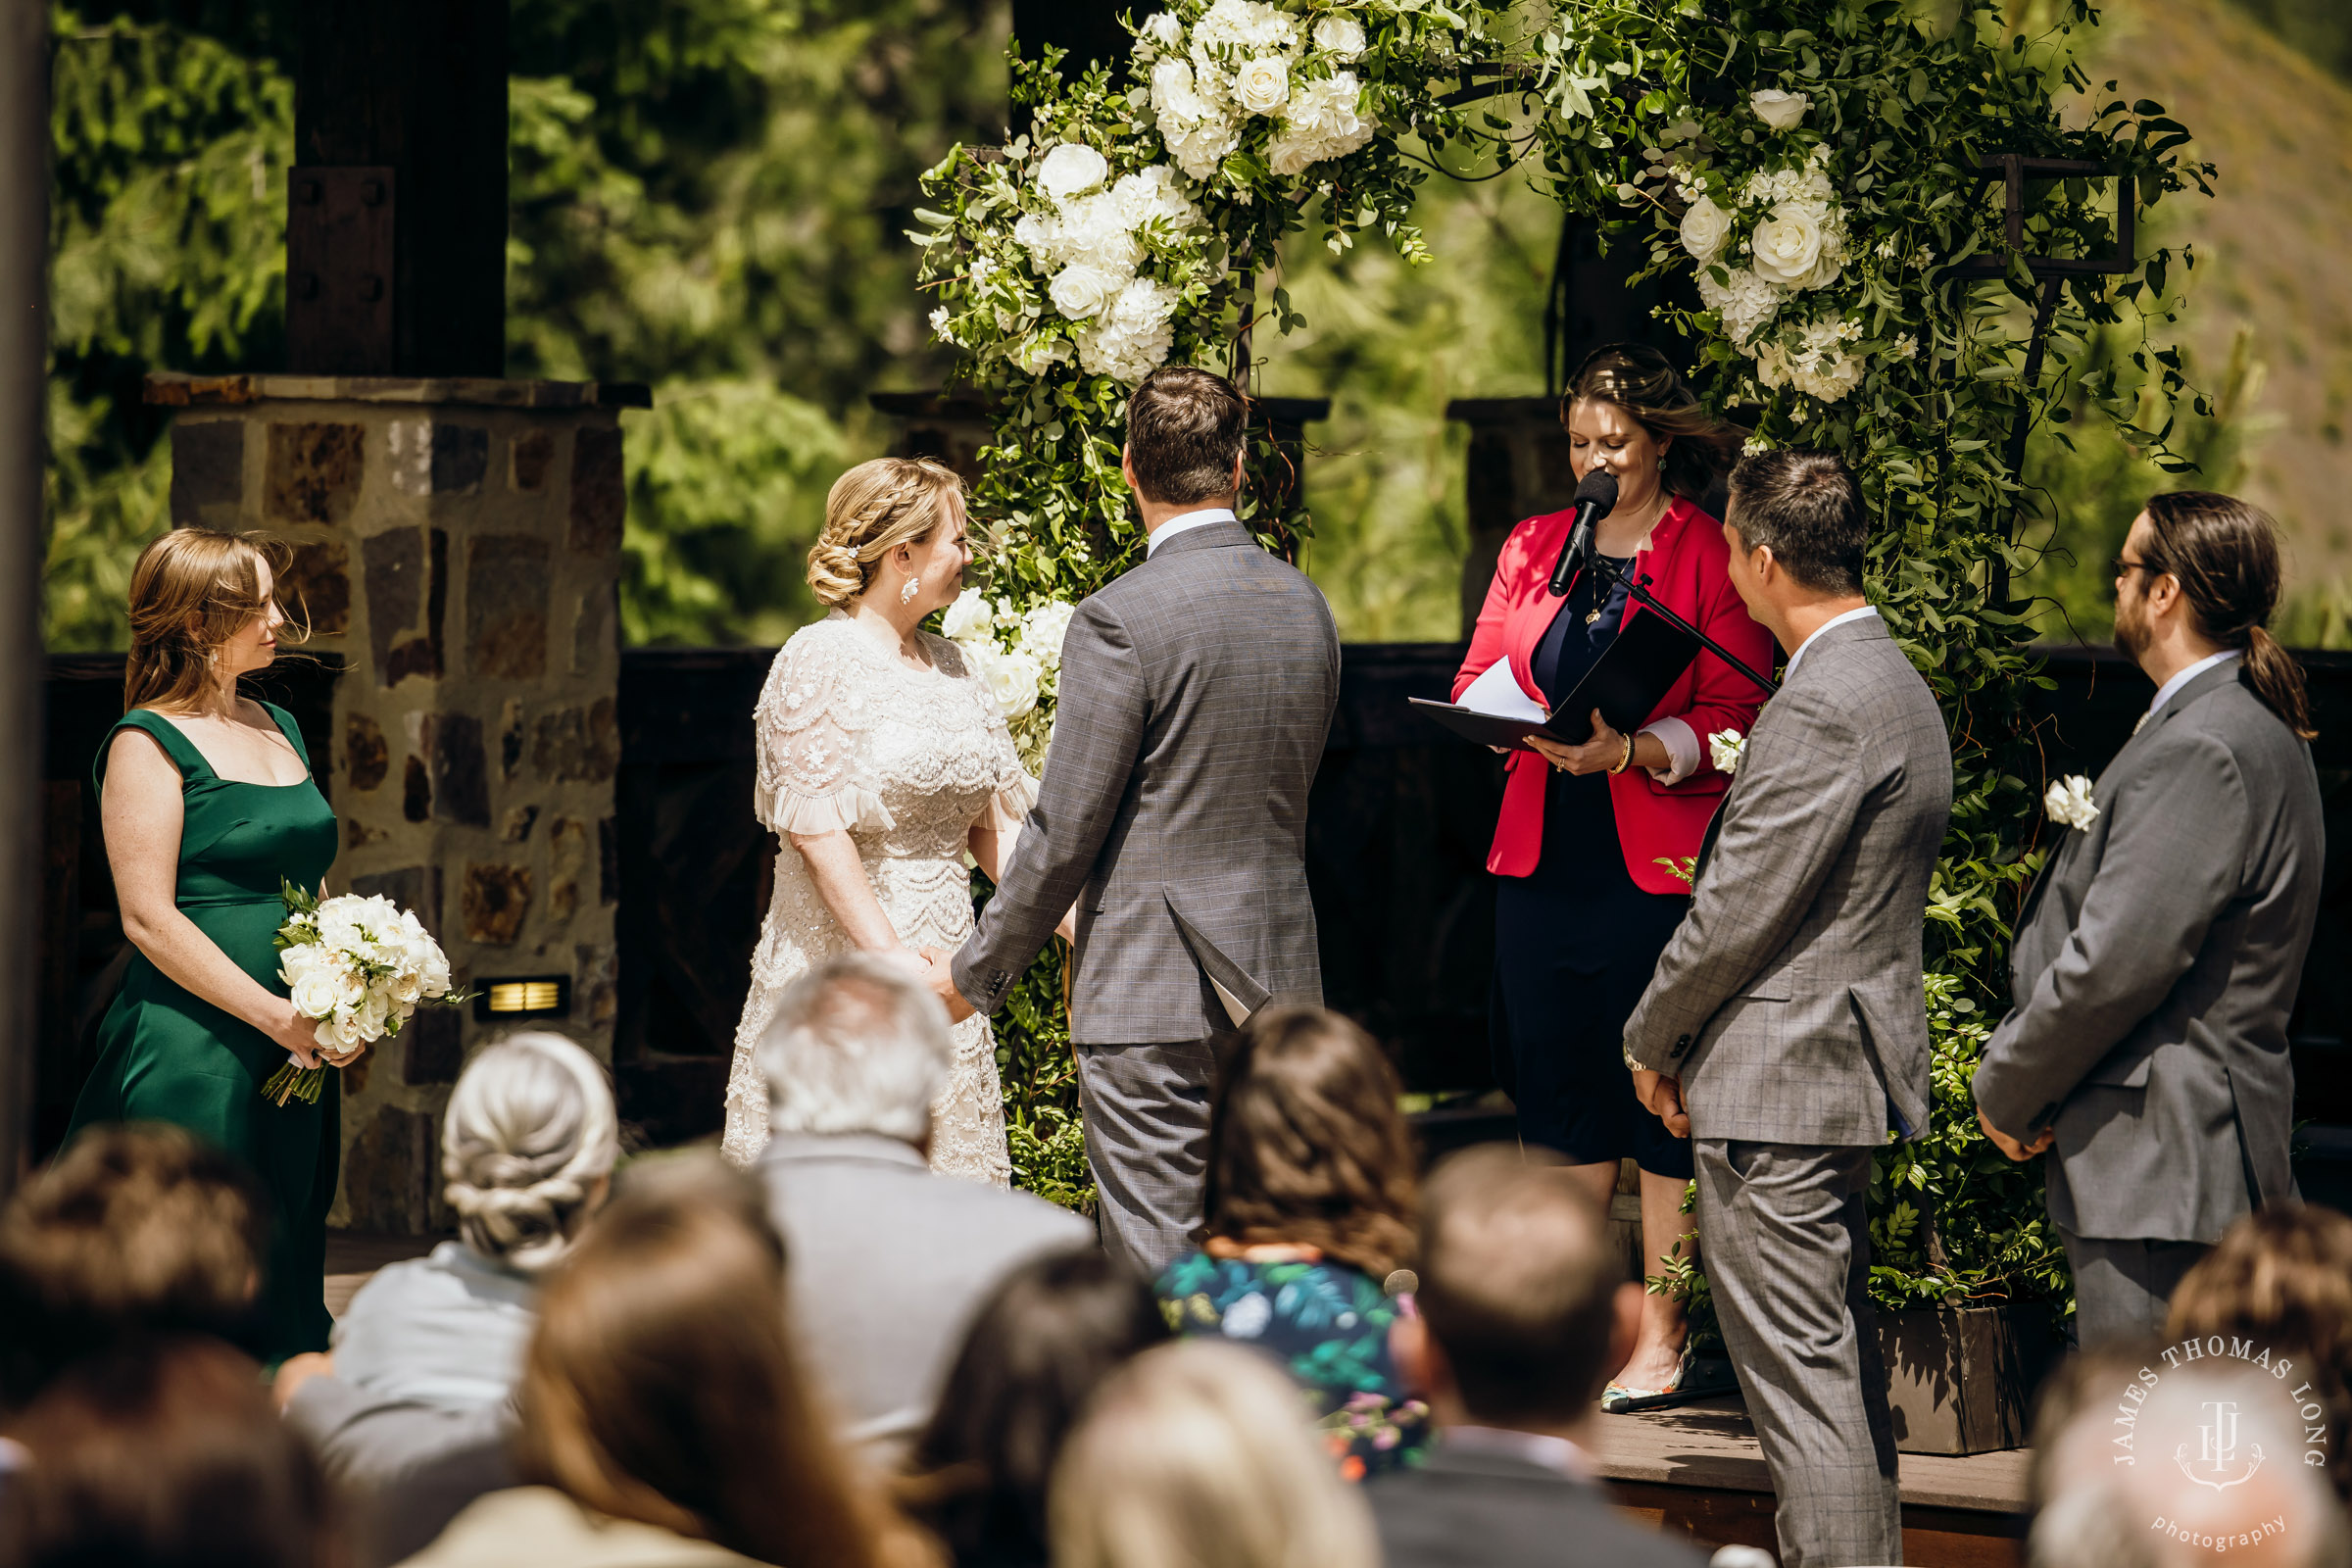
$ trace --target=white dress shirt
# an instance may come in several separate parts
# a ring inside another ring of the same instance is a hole
[[[1813,641],[1833,627],[1868,616],[1877,616],[1880,612],[1868,604],[1838,614],[1826,621],[1804,640],[1790,655],[1782,677],[1784,683],[1793,676],[1798,663]]]
[[[2189,682],[2208,669],[2227,661],[2241,657],[2241,650],[2224,650],[2200,660],[2180,670],[2158,688],[2147,710],[2151,714],[2161,710],[2171,698]]]
[[[1147,559],[1169,538],[1187,531],[1217,522],[1238,520],[1235,513],[1229,508],[1217,507],[1182,514],[1167,519],[1149,532],[1147,540]]]

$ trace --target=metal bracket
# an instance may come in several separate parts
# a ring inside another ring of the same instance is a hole
[[[288,368],[292,372],[328,375],[388,374],[394,369],[395,171],[390,167],[314,166],[291,169],[288,185],[286,329]]]
[[[1950,270],[1948,276],[1972,279],[2005,276],[2013,259],[2022,261],[2036,279],[2131,272],[2135,266],[2135,177],[2130,173],[2117,174],[2102,165],[2091,161],[2038,158],[2006,152],[1978,160],[1978,195],[1996,176],[2003,180],[2006,253],[1974,255]],[[2048,258],[2025,255],[2026,181],[2031,178],[2069,178],[2073,177],[2113,178],[2117,186],[2117,217],[2115,245],[2105,257]]]

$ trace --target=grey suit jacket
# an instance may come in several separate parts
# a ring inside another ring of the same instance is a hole
[[[1923,928],[1930,882],[1950,811],[1953,776],[1947,731],[1929,688],[1875,615],[1822,630],[1755,722],[1695,880],[1692,902],[1625,1030],[1628,1058],[1682,1079],[1693,1138],[1844,1147],[1882,1143],[1890,1123],[1906,1138],[1927,1130],[1931,1057],[1923,991]]]
[[[800,1341],[846,1423],[845,1435],[894,1458],[930,1418],[939,1390],[977,1308],[1009,1270],[1039,1253],[1096,1246],[1094,1225],[1034,1196],[931,1173],[914,1148],[894,1139],[864,1134],[813,1136],[778,1132],[767,1143],[757,1167],[787,1248],[790,1304]]]
[[[1182,533],[1077,608],[1064,643],[1054,740],[1041,789],[998,890],[952,967],[958,991],[982,1012],[994,1011],[1075,900],[1077,950],[1071,1007],[1073,1041],[1093,1045],[1197,1041],[1231,1026],[1211,980],[1250,1011],[1271,1002],[1321,1003],[1317,932],[1302,859],[1307,800],[1337,701],[1341,655],[1335,623],[1321,594],[1301,572],[1266,554],[1240,522],[1219,522]]]
[[[1442,1433],[1424,1464],[1381,1475],[1363,1488],[1379,1533],[1386,1568],[1701,1568],[1707,1558],[1684,1540],[1636,1522],[1621,1512],[1600,1483],[1575,1480],[1523,1457],[1450,1448]]]
[[[2087,830],[2068,830],[2036,886],[2010,957],[2014,1009],[1990,1038],[1973,1083],[1977,1102],[1996,1128],[2025,1139],[2054,1125],[2056,1157],[2048,1170],[2048,1208],[2056,1223],[2084,1237],[2211,1242],[2251,1206],[2292,1194],[2288,1150],[2293,1084],[2286,1031],[2318,907],[2325,850],[2322,808],[2311,751],[2241,683],[2236,661],[2203,671],[2142,724],[2094,785],[2098,814]]]

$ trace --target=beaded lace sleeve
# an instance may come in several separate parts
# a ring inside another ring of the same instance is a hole
[[[779,651],[755,712],[758,753],[757,813],[763,824],[779,834],[813,835],[842,830],[887,831],[897,825],[864,765],[865,737],[871,723],[868,669],[842,639],[840,625],[829,621],[803,628]]]

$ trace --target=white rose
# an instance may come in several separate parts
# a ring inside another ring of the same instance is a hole
[[[1773,130],[1788,130],[1802,122],[1810,108],[1810,98],[1807,94],[1787,92],[1776,89],[1762,89],[1750,94],[1750,106],[1758,117]]]
[[[1315,45],[1341,61],[1351,62],[1360,57],[1366,46],[1366,36],[1362,25],[1352,18],[1337,15],[1327,15],[1316,22],[1312,29],[1312,37]]]
[[[294,1010],[306,1018],[322,1019],[331,1015],[342,1001],[341,989],[331,970],[321,966],[307,971],[291,981],[291,1001]]]
[[[994,618],[984,598],[976,593],[961,594],[950,604],[945,612],[942,625],[943,634],[953,641],[965,643],[985,636],[994,629]]]
[[[1784,201],[1776,204],[1752,233],[1752,267],[1757,276],[1769,282],[1796,287],[1812,273],[1822,256],[1824,234],[1820,216],[1806,203]]]
[[[442,997],[451,989],[451,971],[446,957],[437,947],[422,970],[421,987],[422,996],[428,999]]]
[[[1037,661],[1025,652],[999,653],[980,673],[983,687],[1001,717],[1008,721],[1027,712],[1036,706],[1043,670]]]
[[[1048,289],[1052,302],[1062,315],[1073,320],[1083,320],[1097,316],[1116,297],[1126,280],[1108,270],[1092,264],[1080,263],[1068,267],[1054,276]]]
[[[1288,101],[1290,94],[1287,61],[1278,56],[1261,56],[1245,61],[1235,76],[1234,97],[1244,108],[1260,115],[1272,115]]]
[[[1732,227],[1732,215],[1703,194],[1693,202],[1683,217],[1680,227],[1681,242],[1689,254],[1702,264],[1712,262],[1723,248]]]
[[[1163,11],[1152,14],[1143,23],[1139,30],[1141,37],[1159,50],[1173,49],[1182,41],[1183,29],[1180,20],[1171,12]]]
[[[1108,165],[1101,153],[1084,143],[1062,142],[1048,151],[1041,162],[1037,178],[1044,189],[1058,202],[1098,188],[1108,175]]]
[[[2045,796],[2045,808],[2051,819],[2076,830],[2087,830],[2099,816],[2099,808],[2092,797],[2092,782],[2082,774],[2070,774],[2051,784]]]
[[[1710,760],[1715,768],[1728,776],[1734,775],[1744,751],[1745,737],[1737,730],[1727,729],[1707,735],[1710,751]]]

